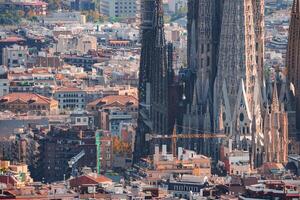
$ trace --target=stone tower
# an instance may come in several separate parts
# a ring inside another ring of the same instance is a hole
[[[187,99],[186,104],[186,112],[183,118],[183,123],[186,128],[182,131],[185,133],[196,133],[211,132],[213,129],[213,85],[217,70],[218,51],[220,31],[221,25],[222,5],[223,0],[188,0],[188,7],[188,67],[190,74],[190,76],[186,84],[186,95]],[[208,141],[201,141],[200,143],[193,145],[193,149],[202,153],[208,155],[210,147]]]
[[[149,141],[146,141],[146,134],[152,133],[164,135],[169,133],[171,134],[174,123],[172,124],[169,116],[170,110],[169,101],[169,85],[173,82],[172,66],[168,66],[171,62],[172,56],[167,53],[170,52],[165,40],[163,15],[162,0],[142,0],[141,3],[142,10],[141,33],[142,36],[141,41],[142,44],[141,53],[139,81],[139,107],[138,124],[135,145],[135,161],[143,156],[151,154],[151,145]]]
[[[234,1],[230,0],[225,0],[223,7],[223,14],[220,41],[217,76],[215,82],[214,94],[216,127],[217,130],[225,130],[225,132],[233,137],[238,146],[241,146],[241,140],[251,137],[251,123],[253,115],[254,95],[254,87],[257,80],[257,72],[255,42],[255,27],[252,3],[252,0],[238,0]]]
[[[254,15],[255,31],[255,43],[256,59],[258,79],[260,82],[261,85],[263,83],[264,75],[264,51],[265,53],[264,44],[264,39],[265,35],[264,33],[265,29],[264,16],[264,0],[252,0],[253,10]]]
[[[151,120],[153,125],[151,130],[155,133],[160,134],[167,134],[172,132],[172,128],[169,128],[168,123],[169,125],[168,108],[169,99],[168,96],[168,84],[169,80],[168,73],[168,66],[167,47],[165,39],[163,15],[164,15],[162,5],[162,0],[156,0],[156,15],[154,16],[155,36],[154,40],[150,41],[154,43],[152,62],[151,76],[152,76],[150,95],[151,105]]]
[[[288,47],[286,59],[287,75],[288,80],[294,85],[294,89],[296,105],[296,125],[299,132],[300,128],[300,76],[300,49],[299,51],[300,45],[300,0],[294,0],[291,13],[291,18],[290,23],[289,34]]]
[[[288,117],[287,112],[284,111],[278,95],[278,87],[276,79],[272,89],[272,98],[270,104],[267,109],[265,116],[264,129],[264,145],[265,153],[264,162],[270,162],[285,163],[287,162],[288,148]]]

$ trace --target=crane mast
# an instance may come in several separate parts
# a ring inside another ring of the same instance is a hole
[[[69,167],[72,168],[71,176],[74,177],[76,177],[78,172],[77,168],[77,164],[80,159],[85,155],[85,151],[83,149],[80,153],[73,157],[72,157],[70,161],[68,161]]]

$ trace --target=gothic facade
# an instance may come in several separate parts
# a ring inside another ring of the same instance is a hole
[[[255,28],[255,41],[256,61],[257,67],[258,81],[259,79],[261,84],[262,84],[264,77],[264,62],[265,44],[264,46],[265,38],[265,24],[264,9],[265,7],[264,0],[252,0],[254,18]]]
[[[287,77],[288,79],[292,85],[294,92],[295,96],[296,110],[296,123],[297,127],[296,127],[299,132],[300,128],[300,76],[300,49],[299,51],[300,45],[300,0],[294,0],[292,9],[291,14],[290,26],[289,31],[288,50],[287,51],[286,62],[287,72],[288,70]]]
[[[223,141],[225,145],[233,140],[233,147],[237,149],[246,150],[250,152],[251,163],[253,167],[258,167],[264,162],[287,162],[289,119],[289,113],[292,109],[290,100],[291,92],[286,80],[277,77],[275,81],[264,75],[264,0],[234,0],[212,1],[200,0],[196,1],[190,0],[188,23],[188,28],[190,39],[188,47],[189,61],[189,68],[195,72],[193,87],[189,88],[192,95],[187,95],[189,99],[184,124],[190,129],[218,132],[223,132],[228,136],[227,140]],[[211,147],[219,145],[215,139],[200,143],[202,153],[212,156]],[[207,62],[208,57],[218,62]],[[219,19],[213,14],[217,13],[221,14]]]
[[[213,129],[213,86],[217,71],[218,54],[222,14],[223,0],[189,0],[188,5],[188,55],[189,77],[186,82],[185,88],[186,102],[186,111],[183,117],[183,123],[184,127],[183,132],[193,134],[200,134],[206,132],[211,132]],[[211,149],[210,140],[201,140],[200,142],[188,141],[189,147],[205,154],[210,154]]]
[[[147,155],[151,152],[151,145],[149,141],[146,141],[147,134],[160,134],[162,135],[171,134],[175,121],[175,114],[170,112],[170,111],[176,103],[176,92],[174,95],[174,89],[172,61],[173,55],[172,44],[166,44],[165,37],[164,28],[162,0],[141,0],[142,12],[141,32],[142,36],[141,41],[142,44],[139,77],[139,111],[137,132],[135,142],[135,160]]]

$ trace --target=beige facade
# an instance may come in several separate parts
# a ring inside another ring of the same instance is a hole
[[[0,98],[0,110],[8,110],[12,112],[19,113],[25,113],[30,111],[43,112],[50,113],[48,112],[53,112],[57,111],[58,107],[58,103],[56,100],[45,97],[37,94],[29,93],[10,93]]]

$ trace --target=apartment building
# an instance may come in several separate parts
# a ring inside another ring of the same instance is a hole
[[[138,0],[102,0],[100,3],[100,12],[104,15],[108,17],[115,18],[113,17],[128,18],[135,18],[137,14],[138,6]]]

